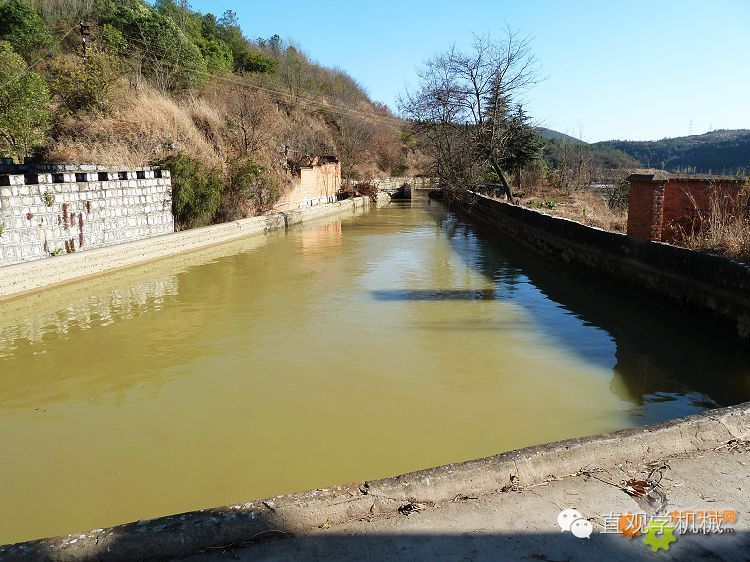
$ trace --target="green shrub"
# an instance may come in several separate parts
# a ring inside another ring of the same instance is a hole
[[[31,62],[37,58],[40,51],[51,47],[55,42],[47,24],[32,6],[24,0],[8,0],[0,3],[0,40],[9,42],[15,51],[23,56],[27,62]]]
[[[143,74],[164,91],[175,91],[202,86],[208,77],[206,63],[198,47],[184,31],[168,16],[155,10],[145,3],[137,1],[115,3],[110,0],[100,0],[97,13],[101,24],[108,24],[119,31],[128,45],[130,51],[141,52],[141,67]]]
[[[235,69],[240,72],[258,73],[267,74],[274,74],[277,67],[277,62],[259,53],[254,52],[247,48],[235,55]]]
[[[557,205],[555,201],[548,198],[544,198],[544,200],[536,199],[531,199],[526,202],[526,206],[530,208],[539,209],[543,208],[551,210],[555,209]]]
[[[274,74],[278,62],[250,49],[249,42],[242,32],[235,12],[228,10],[217,23],[215,27],[218,37],[228,46],[232,53],[235,71],[243,72]],[[203,23],[205,30],[206,22]]]
[[[259,213],[269,210],[278,200],[281,193],[278,184],[270,178],[265,168],[257,164],[252,160],[248,158],[233,163],[229,185],[229,189],[225,192],[222,207],[222,220],[234,220],[252,213]]]
[[[34,72],[25,72],[26,66],[22,58],[15,53],[8,42],[0,41],[0,155],[13,157],[19,160],[29,155],[35,146],[41,144],[49,127],[51,117],[49,109],[50,99],[49,91],[43,78]]]
[[[231,73],[233,68],[233,56],[230,48],[224,43],[215,39],[206,39],[201,37],[196,42],[205,61],[207,70],[211,75],[223,75]]]
[[[72,113],[107,113],[111,108],[115,84],[122,74],[120,59],[104,52],[92,51],[85,58],[77,57],[57,57],[50,64],[50,83],[53,94],[59,98],[63,106]]]
[[[166,158],[159,163],[162,167],[171,171],[173,195],[173,212],[177,230],[204,226],[212,223],[222,203],[222,194],[224,190],[224,182],[220,171],[205,166],[200,160],[192,158],[184,154],[178,154]]]
[[[128,45],[121,31],[115,27],[109,24],[104,24],[101,29],[101,30],[98,42],[98,47],[103,51],[115,57],[123,57],[127,52]]]

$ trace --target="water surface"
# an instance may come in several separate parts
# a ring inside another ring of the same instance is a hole
[[[448,213],[437,203],[420,200],[233,243],[55,289],[0,304],[0,543],[54,535],[349,481],[372,479],[559,439],[636,426],[750,399],[750,360],[738,347],[632,294],[535,257],[516,245]]]

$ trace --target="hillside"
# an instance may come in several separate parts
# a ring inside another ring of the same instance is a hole
[[[340,157],[343,177],[357,179],[408,172],[414,145],[401,132],[401,122],[384,106],[373,102],[362,87],[345,72],[317,64],[297,46],[281,40],[279,35],[251,40],[252,30],[241,29],[237,15],[230,10],[219,16],[194,10],[183,0],[100,0],[0,0],[0,156],[20,159],[31,156],[49,161],[168,166],[173,170],[174,212],[180,229],[246,216],[267,210],[291,184],[299,163],[311,155],[334,154]],[[86,22],[84,51],[79,22]]]
[[[585,141],[564,133],[543,127],[537,127],[537,130],[540,137],[546,140],[552,140],[568,142],[575,144],[587,144]]]
[[[750,172],[750,130],[740,129],[738,130],[719,130],[699,135],[663,139],[656,141],[627,141],[615,140],[596,143],[596,147],[615,149],[625,152],[640,162],[644,167],[664,169],[671,171],[689,171],[701,173],[730,174],[745,174]]]
[[[542,156],[547,165],[553,169],[572,164],[576,160],[585,161],[587,165],[601,169],[633,168],[641,166],[639,162],[630,155],[616,148],[587,143],[577,138],[548,128],[537,127],[538,134],[543,140]]]

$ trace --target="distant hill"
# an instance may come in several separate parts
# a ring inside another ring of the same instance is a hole
[[[588,144],[582,140],[577,138],[554,130],[542,127],[538,127],[537,129],[540,137],[547,140],[551,140],[564,141],[576,144]]]
[[[638,161],[643,167],[677,171],[722,174],[750,174],[750,130],[739,129],[737,130],[718,130],[699,135],[663,139],[656,141],[627,141],[615,140],[596,143],[590,146],[620,150],[626,153]]]
[[[571,146],[576,153],[590,154],[592,163],[598,168],[636,168],[642,166],[631,156],[622,151],[612,147],[589,144],[582,140],[560,132],[538,126],[538,134],[545,142],[543,150],[543,156],[548,165],[556,169],[564,159],[571,157],[570,152]]]

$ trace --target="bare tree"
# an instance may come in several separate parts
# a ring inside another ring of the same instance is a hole
[[[521,150],[518,143],[533,139],[536,135],[520,134],[516,126],[521,122],[512,118],[523,113],[519,108],[518,98],[527,89],[538,81],[537,63],[530,49],[530,39],[508,29],[503,40],[496,42],[489,35],[475,36],[471,51],[463,52],[454,47],[430,60],[418,71],[419,87],[416,92],[406,93],[399,103],[403,115],[411,120],[414,132],[422,141],[432,160],[433,171],[445,185],[462,190],[493,175],[502,185],[509,201],[513,201],[513,195],[505,174],[524,165],[516,159],[530,151]],[[527,121],[522,121],[524,125],[531,128]]]
[[[373,131],[371,126],[364,118],[344,116],[337,120],[338,134],[335,139],[342,167],[342,176],[348,180],[352,178],[355,165],[363,160],[363,158],[370,147]]]
[[[238,147],[239,151],[247,155],[252,155],[267,146],[271,145],[276,133],[276,124],[278,120],[274,118],[275,106],[265,93],[242,86],[237,86],[227,92],[226,106],[228,127],[237,140],[232,144]]]

